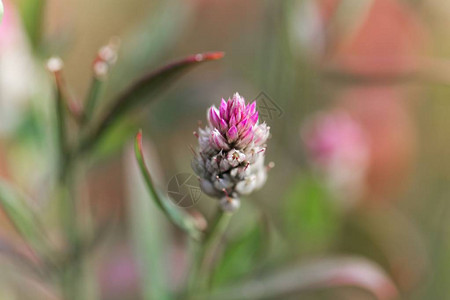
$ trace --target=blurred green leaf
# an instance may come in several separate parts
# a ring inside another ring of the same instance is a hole
[[[68,139],[67,122],[65,106],[66,100],[63,94],[62,87],[62,76],[60,71],[54,71],[55,81],[55,96],[54,103],[56,120],[55,121],[55,128],[57,141],[58,145],[59,165],[59,172],[58,176],[62,178],[67,175],[67,165],[69,162],[69,148]]]
[[[42,33],[42,29],[44,10],[46,2],[45,0],[24,0],[20,2],[20,9],[24,26],[33,47],[36,48],[38,47],[41,41]]]
[[[147,15],[135,31],[131,32],[125,36],[121,37],[122,40],[119,54],[120,58],[117,62],[114,68],[114,72],[108,75],[108,79],[104,84],[104,89],[98,99],[98,109],[92,116],[94,120],[98,112],[102,112],[102,107],[109,104],[104,100],[113,98],[117,93],[126,89],[133,81],[131,75],[144,73],[164,59],[172,49],[174,49],[188,26],[187,26],[194,15],[195,7],[187,2],[181,2],[176,0],[155,1],[155,7],[148,11]],[[93,162],[100,158],[104,159],[115,154],[122,149],[123,143],[143,125],[138,125],[138,118],[133,114],[128,114],[122,121],[111,128],[98,146],[94,155]]]
[[[129,34],[125,37],[121,46],[121,58],[117,63],[115,70],[111,75],[107,84],[108,88],[108,92],[115,92],[120,91],[130,83],[127,79],[130,74],[140,74],[166,57],[168,52],[176,47],[187,27],[195,12],[195,7],[191,5],[187,2],[175,0],[167,0],[163,1],[157,1],[155,7],[151,9],[136,31]]]
[[[93,161],[99,161],[111,159],[111,157],[122,151],[124,143],[130,139],[130,136],[133,136],[139,129],[141,127],[136,117],[131,117],[123,120],[120,124],[120,126],[117,125],[112,127],[103,139],[93,151],[91,155]]]
[[[323,259],[299,265],[297,264],[262,278],[254,278],[246,282],[233,286],[227,287],[217,291],[211,295],[206,297],[200,296],[196,299],[222,300],[271,299],[284,299],[294,296],[299,296],[302,292],[319,290],[342,287],[360,288],[370,293],[378,300],[390,300],[397,299],[398,295],[397,289],[392,281],[382,269],[373,263],[365,259],[352,257],[342,257],[340,258],[331,258]]]
[[[131,228],[134,253],[138,263],[138,268],[142,284],[140,288],[142,295],[142,299],[149,300],[157,299],[166,300],[173,299],[170,287],[172,282],[168,281],[169,276],[168,263],[169,256],[167,250],[170,245],[170,240],[169,229],[164,215],[162,215],[158,209],[156,202],[148,199],[148,193],[144,184],[135,180],[136,176],[132,176],[129,180],[128,184],[130,188],[129,195],[131,201],[127,201],[130,215],[129,217]]]
[[[323,184],[311,176],[301,176],[293,181],[291,190],[287,194],[285,203],[285,228],[288,235],[293,243],[298,246],[298,250],[305,252],[317,252],[325,247],[335,235],[338,228],[337,223],[337,215],[327,191]]]
[[[28,143],[40,146],[47,146],[44,125],[42,121],[41,116],[37,110],[32,107],[25,110],[23,117],[20,121],[15,132],[15,136],[20,143]]]
[[[13,263],[15,267],[16,266],[22,268],[24,272],[28,275],[32,275],[42,279],[44,274],[42,269],[38,268],[36,262],[29,257],[23,254],[24,250],[20,247],[14,243],[0,236],[0,253],[9,259],[9,262]]]
[[[9,219],[19,234],[23,237],[26,242],[28,242],[36,248],[34,250],[43,251],[45,238],[43,229],[38,222],[37,218],[25,201],[23,196],[18,192],[9,184],[1,179],[0,182],[0,204]]]
[[[193,55],[167,65],[155,71],[143,76],[134,84],[129,88],[114,101],[111,106],[100,120],[98,124],[86,139],[82,142],[80,152],[85,151],[93,146],[102,138],[104,134],[111,126],[132,109],[151,100],[162,90],[168,86],[181,75],[193,67],[203,62],[220,59],[225,54],[222,52],[212,52]]]
[[[156,189],[154,185],[144,160],[142,142],[142,132],[139,132],[136,137],[135,146],[135,153],[140,169],[142,175],[153,200],[170,221],[184,231],[191,237],[196,240],[200,240],[202,236],[201,231],[197,227],[195,219],[188,214],[181,210],[175,206],[167,199],[160,194]]]
[[[259,223],[258,224],[232,241],[228,242],[222,258],[214,273],[213,284],[215,286],[220,286],[227,283],[235,282],[253,270],[262,256],[264,251],[264,244],[265,233]]]

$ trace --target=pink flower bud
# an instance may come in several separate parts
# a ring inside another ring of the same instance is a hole
[[[202,189],[210,196],[222,197],[223,207],[237,207],[236,202],[240,194],[248,194],[256,189],[261,188],[267,177],[267,169],[264,165],[265,144],[269,136],[270,128],[265,124],[259,124],[259,115],[256,109],[256,103],[246,104],[245,99],[237,93],[226,101],[222,99],[218,110],[213,105],[207,113],[208,123],[207,128],[198,130],[199,150],[193,162],[193,169],[200,176]]]
[[[228,142],[231,143],[235,142],[237,140],[238,136],[238,132],[236,126],[232,126],[228,131],[227,134]]]
[[[220,125],[220,119],[218,113],[218,112],[215,106],[213,106],[209,109],[208,120],[209,122],[212,127],[219,127]]]
[[[228,150],[230,149],[225,139],[217,129],[214,129],[211,133],[211,140],[213,148],[217,149],[218,150]]]

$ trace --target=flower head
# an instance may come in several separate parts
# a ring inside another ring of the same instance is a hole
[[[198,134],[199,148],[192,163],[193,169],[200,178],[200,186],[205,193],[214,197],[221,198],[220,203],[224,210],[233,210],[239,207],[239,196],[250,193],[259,188],[265,183],[267,176],[267,169],[264,165],[265,143],[269,136],[270,128],[264,123],[260,124],[255,102],[246,105],[245,99],[237,93],[227,101],[222,99],[219,108],[212,106],[207,113],[208,124],[204,129],[200,128]]]

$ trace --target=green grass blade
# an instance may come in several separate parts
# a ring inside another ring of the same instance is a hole
[[[174,62],[141,77],[137,82],[133,84],[115,100],[91,132],[89,136],[84,140],[80,146],[80,152],[84,152],[94,146],[103,136],[106,131],[118,120],[128,112],[142,104],[150,101],[160,92],[180,76],[193,67],[199,65],[200,63],[219,59],[223,57],[223,52],[212,52],[192,55]]]
[[[296,296],[300,297],[301,293],[322,290],[331,290],[335,288],[355,288],[363,290],[372,295],[374,299],[383,300],[391,300],[398,299],[398,291],[392,280],[379,266],[364,258],[352,257],[336,257],[332,258],[326,258],[298,265],[293,265],[283,270],[273,273],[262,278],[255,279],[219,290],[208,296],[199,296],[195,299],[221,300],[270,299],[285,299],[289,297]]]
[[[136,157],[140,170],[152,199],[154,199],[155,203],[171,222],[187,233],[189,236],[197,240],[200,240],[202,236],[202,232],[198,229],[194,218],[189,215],[178,208],[170,202],[170,200],[160,194],[156,189],[154,185],[151,177],[146,165],[143,154],[142,139],[142,132],[139,132],[136,137],[135,144],[135,153]]]
[[[39,254],[44,254],[49,255],[46,243],[46,239],[44,230],[38,221],[37,217],[26,203],[23,195],[16,191],[11,185],[4,181],[0,180],[0,205],[18,233],[20,234],[25,241],[31,245],[34,250],[38,251]]]

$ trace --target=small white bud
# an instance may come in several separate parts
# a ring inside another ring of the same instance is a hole
[[[47,62],[47,69],[51,72],[57,72],[61,71],[64,65],[64,64],[61,58],[59,57],[51,57]]]
[[[228,212],[233,212],[240,208],[240,201],[239,199],[226,196],[220,199],[220,205],[223,211]]]

